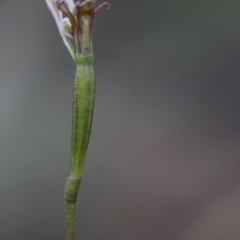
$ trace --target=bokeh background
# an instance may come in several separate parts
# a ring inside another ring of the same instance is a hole
[[[114,5],[111,11],[102,11],[96,18],[93,29],[97,82],[96,104],[92,135],[85,165],[83,180],[78,201],[76,239],[91,240],[204,240],[240,240],[240,13],[240,2],[236,0],[183,0],[122,1],[110,0]],[[63,239],[64,213],[63,190],[69,171],[71,128],[71,111],[74,65],[60,38],[54,21],[43,0],[34,1],[24,0],[19,1],[1,0],[0,5],[0,202],[0,240],[21,240]]]

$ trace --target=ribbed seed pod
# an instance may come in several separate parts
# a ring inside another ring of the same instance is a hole
[[[88,146],[91,130],[93,115],[94,108],[95,90],[95,77],[92,62],[86,60],[86,62],[77,65],[76,72],[74,88],[73,107],[72,135],[72,148],[71,171],[70,176],[68,180],[65,191],[65,200],[69,202],[76,202],[78,190],[78,186],[74,186],[75,192],[71,186],[72,184],[79,185],[81,180],[81,175]],[[84,57],[81,58],[84,59]]]

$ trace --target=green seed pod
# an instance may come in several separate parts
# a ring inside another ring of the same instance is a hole
[[[85,62],[77,65],[75,81],[74,88],[73,115],[73,121],[72,141],[72,145],[71,176],[78,176],[81,174],[88,146],[91,130],[92,121],[93,117],[94,106],[95,90],[95,77],[93,68],[92,63],[88,62],[88,57],[86,57]],[[82,60],[84,59],[82,56]]]

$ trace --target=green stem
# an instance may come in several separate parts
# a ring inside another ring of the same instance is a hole
[[[65,207],[66,211],[65,234],[65,240],[74,240],[75,219],[77,198],[82,176],[83,167],[88,146],[91,130],[94,107],[95,91],[95,77],[93,67],[93,56],[91,34],[91,23],[94,15],[89,14],[86,8],[79,8],[79,14],[77,14],[77,19],[76,24],[73,20],[72,26],[76,25],[74,30],[75,34],[73,35],[75,42],[74,59],[76,66],[76,71],[74,87],[72,124],[72,141],[71,164],[71,168],[70,175],[67,180],[65,188]],[[93,9],[92,9],[89,13],[93,13]],[[76,28],[79,31],[75,31]]]
[[[75,223],[75,219],[76,205],[77,204],[73,203],[66,202],[65,210],[66,212],[66,218],[65,235],[65,239],[68,240],[73,240],[74,238]]]
[[[95,77],[93,67],[93,54],[91,32],[91,28],[95,14],[106,5],[109,9],[112,5],[106,2],[102,3],[98,8],[94,7],[95,0],[81,0],[76,3],[73,9],[69,9],[67,1],[58,1],[46,0],[49,8],[53,15],[57,23],[59,30],[64,42],[68,49],[76,65],[76,73],[74,87],[73,105],[72,126],[72,141],[71,164],[71,168],[70,175],[67,180],[65,188],[65,208],[66,212],[65,235],[65,240],[74,240],[76,207],[77,198],[82,176],[83,167],[88,146],[91,130],[94,107],[95,91]],[[69,22],[64,22],[62,18],[62,14],[68,18]],[[58,9],[61,13],[59,15]]]
[[[80,55],[75,61],[77,64],[75,82],[74,86],[73,109],[72,134],[72,149],[71,170],[69,178],[67,180],[65,190],[66,219],[65,228],[65,240],[73,240],[74,238],[75,214],[77,197],[81,180],[84,162],[90,137],[93,114],[94,107],[95,89],[95,77],[93,67],[93,55]]]

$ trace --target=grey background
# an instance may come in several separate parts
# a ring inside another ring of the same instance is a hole
[[[92,135],[86,161],[78,205],[76,239],[93,240],[194,240],[240,240],[240,234],[240,49],[240,2],[223,0],[185,1],[174,0],[162,1],[124,1],[110,0],[114,5],[111,11],[103,11],[96,17],[93,28],[94,46],[96,60],[97,88],[96,104]],[[74,66],[60,38],[53,20],[43,0],[35,1],[1,0],[0,5],[0,177],[0,240],[22,240],[63,239],[64,214],[63,189],[69,171],[72,91],[74,72]]]

